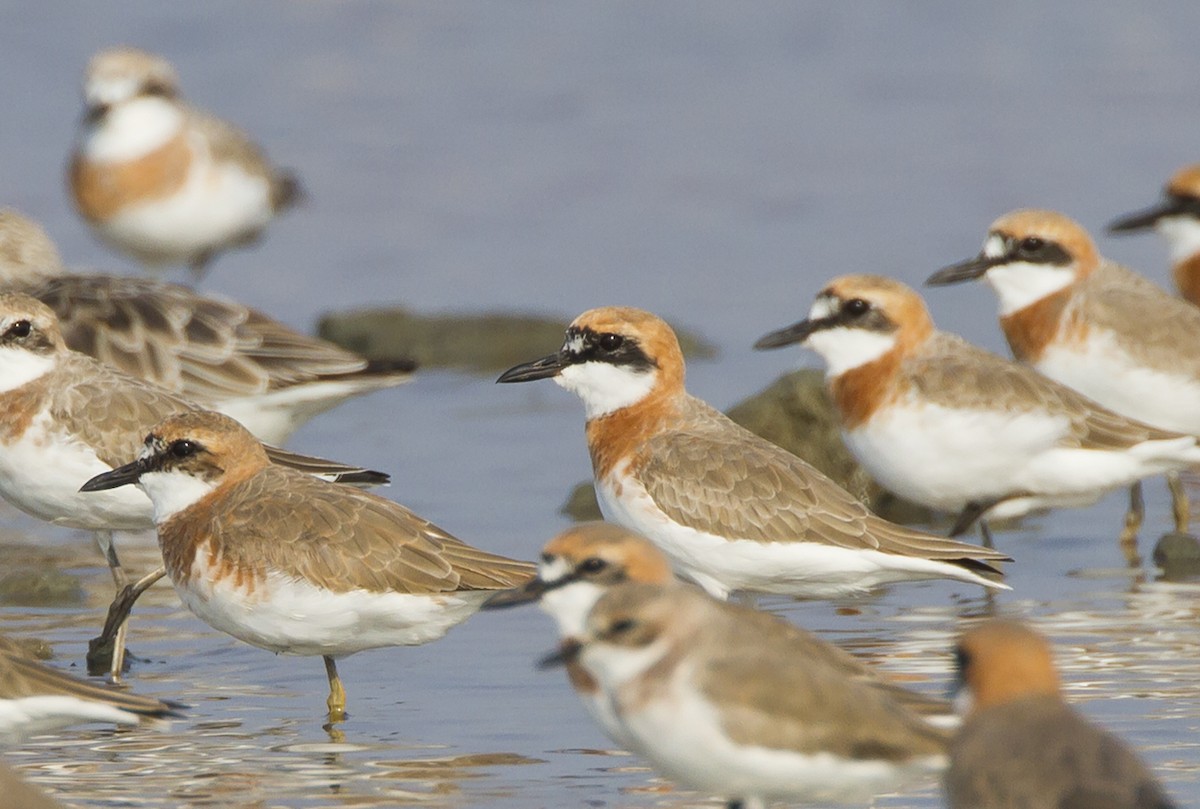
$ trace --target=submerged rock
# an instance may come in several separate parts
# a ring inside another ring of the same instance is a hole
[[[398,306],[327,314],[318,323],[319,336],[373,360],[415,359],[424,368],[442,367],[475,372],[497,372],[553,352],[561,345],[569,319],[510,313],[456,314],[429,315],[413,313]],[[716,354],[715,346],[692,333],[676,328],[685,356],[691,359],[713,358]]]
[[[1172,532],[1161,537],[1154,548],[1153,555],[1154,563],[1163,569],[1166,580],[1177,580],[1200,576],[1200,540],[1189,534]]]
[[[836,415],[825,391],[823,375],[820,371],[808,369],[785,374],[765,389],[747,398],[727,411],[732,420],[807,461],[865,502],[878,514],[900,523],[929,523],[938,519],[931,511],[896,496],[885,490],[866,473],[845,447]],[[562,509],[563,513],[577,520],[599,519],[600,515],[591,482],[575,487]]]

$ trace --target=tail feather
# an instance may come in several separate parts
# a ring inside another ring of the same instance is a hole
[[[290,170],[280,170],[273,178],[271,192],[271,203],[274,211],[279,212],[295,206],[307,197],[298,176]]]

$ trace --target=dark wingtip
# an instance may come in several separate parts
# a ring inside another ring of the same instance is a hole
[[[385,359],[370,359],[361,373],[369,375],[388,375],[398,373],[411,373],[419,367],[419,363],[416,359],[409,357],[397,357]]]
[[[339,474],[335,479],[336,483],[376,486],[390,485],[391,481],[390,474],[375,470],[365,469]]]
[[[159,712],[153,714],[153,716],[165,718],[186,718],[186,711],[192,707],[187,704],[170,700],[161,700],[163,707]]]
[[[535,576],[520,586],[496,592],[483,603],[481,609],[488,610],[508,608],[538,601],[549,588],[541,578]]]
[[[297,174],[291,170],[283,169],[276,174],[272,188],[272,207],[274,211],[281,212],[297,205],[307,199],[307,194]]]

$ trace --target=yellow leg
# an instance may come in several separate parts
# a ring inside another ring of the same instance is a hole
[[[1129,566],[1135,568],[1140,566],[1141,562],[1137,546],[1138,534],[1143,523],[1145,509],[1142,485],[1140,481],[1131,485],[1129,506],[1125,515],[1124,524],[1119,539],[1119,544]]]
[[[327,655],[323,657],[329,682],[330,691],[327,703],[330,723],[345,720],[346,693],[337,671],[335,660]]]
[[[1168,473],[1167,478],[1168,485],[1172,498],[1173,515],[1175,523],[1175,532],[1183,534],[1187,534],[1190,521],[1190,506],[1186,492],[1178,473]]]

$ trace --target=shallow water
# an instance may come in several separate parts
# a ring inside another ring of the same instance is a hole
[[[71,263],[132,270],[96,243],[69,209],[61,173],[78,115],[77,78],[92,51],[122,41],[155,49],[175,60],[190,98],[244,125],[305,179],[311,202],[277,222],[259,248],[220,257],[204,287],[253,303],[306,330],[323,310],[391,300],[424,310],[519,309],[567,315],[604,303],[638,304],[698,330],[723,348],[719,359],[690,368],[690,389],[725,408],[810,356],[748,350],[761,333],[795,320],[831,275],[877,271],[917,284],[935,268],[975,252],[991,219],[1014,206],[1059,207],[1096,230],[1112,216],[1151,202],[1168,173],[1195,158],[1198,7],[1183,0],[1154,7],[1070,3],[908,8],[899,4],[691,3],[96,3],[62,6],[2,2],[5,124],[0,129],[0,179],[11,203],[44,222]],[[165,589],[154,590],[133,624],[133,688],[188,703],[187,717],[164,732],[84,730],[32,743],[5,756],[27,776],[76,806],[681,806],[705,801],[669,788],[631,757],[611,754],[559,675],[533,671],[533,661],[554,644],[548,621],[532,609],[477,616],[434,645],[360,653],[341,664],[352,713],[338,745],[321,728],[325,681],[319,661],[272,656],[207,629]],[[1018,559],[997,607],[1032,619],[1055,640],[1072,700],[1139,746],[1183,804],[1200,799],[1200,603],[1196,582],[1160,583],[1151,568],[1127,571],[1115,541],[1124,502],[1117,494],[1090,509],[1046,515],[997,538]],[[473,543],[527,559],[567,522],[556,513],[571,484],[589,475],[579,403],[549,383],[496,388],[489,379],[429,371],[405,387],[351,403],[305,427],[291,446],[392,471],[390,495]],[[872,598],[829,604],[764,599],[762,605],[874,657],[924,690],[946,689],[949,642],[963,620],[990,608],[975,587],[936,583],[898,587]],[[81,583],[82,605],[0,608],[0,631],[48,638],[62,666],[81,661],[112,585],[89,539],[3,511],[5,565],[47,560]],[[984,288],[930,290],[930,307],[941,325],[998,350],[992,298]],[[1165,250],[1151,239],[1099,240],[1102,251],[1165,280]],[[1170,522],[1164,487],[1150,486],[1143,553]],[[887,807],[938,805],[932,788],[879,802]],[[153,564],[154,548],[144,541],[125,554],[133,567]]]

